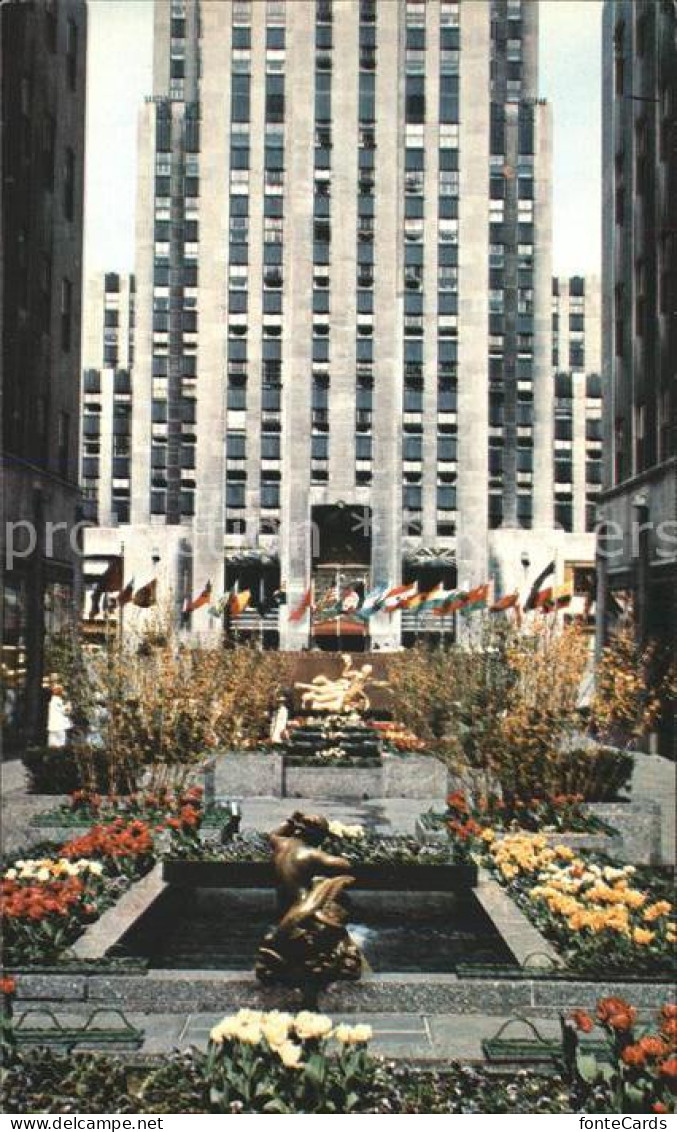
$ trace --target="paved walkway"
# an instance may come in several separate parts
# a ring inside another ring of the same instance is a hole
[[[386,1057],[431,1060],[479,1061],[483,1059],[481,1041],[491,1038],[508,1019],[509,1015],[464,1014],[460,1015],[427,1015],[411,1013],[374,1014],[337,1014],[330,1015],[334,1024],[345,1022],[351,1025],[366,1023],[372,1026],[374,1036],[369,1046],[373,1052]],[[124,1013],[130,1023],[145,1033],[145,1039],[140,1053],[158,1054],[195,1047],[205,1051],[211,1028],[224,1017],[224,1013],[166,1014]],[[556,1017],[530,1019],[542,1037],[556,1040],[560,1035],[560,1023]],[[532,1039],[534,1033],[521,1022],[515,1021],[506,1036]],[[81,1024],[84,1016],[59,1012],[58,1017],[63,1024]],[[35,1016],[32,1025],[40,1025],[39,1017]],[[119,1020],[111,1019],[111,1025],[119,1024]]]
[[[657,755],[640,754],[636,755],[631,791],[632,800],[644,799],[658,802],[661,807],[661,842],[662,858],[665,863],[674,863],[676,859],[676,804],[677,764]]]

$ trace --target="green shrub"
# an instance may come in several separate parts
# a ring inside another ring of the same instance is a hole
[[[79,752],[71,747],[58,748],[40,747],[32,747],[25,752],[23,760],[29,775],[29,787],[32,793],[62,795],[78,790],[89,784],[92,770],[95,778],[94,789],[105,794],[111,790],[107,760],[103,752],[97,753],[87,760],[87,773],[83,767],[82,758]]]

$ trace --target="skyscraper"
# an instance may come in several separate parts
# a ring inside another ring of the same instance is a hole
[[[85,99],[86,9],[84,0],[45,0],[40,4],[4,3],[0,10],[3,115],[2,164],[3,205],[2,262],[3,438],[4,451],[3,596],[3,683],[8,742],[39,738],[43,724],[42,691],[45,634],[61,626],[79,592],[79,560],[76,525],[79,518],[78,459],[78,428],[80,417],[80,329]]]
[[[601,517],[606,532],[600,546],[600,639],[604,636],[619,604],[613,595],[633,593],[639,639],[658,639],[673,647],[677,631],[677,21],[674,3],[620,0],[605,4],[603,30],[603,271],[604,381],[609,393],[605,403],[605,470]],[[675,730],[665,741],[674,750]]]
[[[596,503],[602,480],[602,415],[603,397],[601,343],[600,283],[598,276],[553,278],[553,370],[555,386],[554,492],[555,521],[567,532],[594,531],[596,522]]]
[[[499,587],[519,570],[524,544],[553,534],[553,394],[551,360],[551,171],[549,107],[537,98],[538,4],[531,0],[460,3],[456,0],[265,0],[173,0],[156,4],[153,91],[140,116],[137,232],[137,304],[128,572],[145,571],[152,542],[179,603],[185,587],[247,585],[264,603],[267,587],[287,591],[279,628],[283,648],[308,644],[308,623],[286,616],[312,583],[317,593],[347,585],[392,584],[427,567],[426,580],[471,586],[494,576]],[[371,640],[385,645],[399,636],[397,620],[376,617],[370,624]],[[193,629],[208,632],[216,623],[203,608],[193,616]]]

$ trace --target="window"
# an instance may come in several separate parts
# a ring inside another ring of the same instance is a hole
[[[231,81],[231,118],[233,122],[245,122],[249,121],[250,115],[250,78],[249,74],[241,74],[233,73]]]
[[[279,433],[264,433],[261,437],[261,458],[267,460],[280,460],[280,437]]]
[[[74,218],[75,184],[75,152],[68,146],[65,151],[64,160],[63,203],[64,216],[66,220],[72,221]]]
[[[232,482],[226,481],[226,508],[243,509],[245,506],[245,482]]]
[[[283,74],[268,74],[266,77],[266,102],[265,107],[266,117],[266,121],[270,123],[281,123],[284,121],[285,105],[285,79]]]
[[[329,440],[327,434],[321,434],[311,436],[311,458],[314,460],[328,460],[328,446]]]
[[[420,485],[412,484],[405,484],[403,488],[403,506],[405,510],[414,511],[420,511],[422,504],[422,489]]]
[[[444,511],[455,511],[457,506],[456,497],[456,485],[438,484],[437,489],[437,509]]]
[[[280,505],[280,486],[279,482],[270,480],[261,480],[261,507],[269,509],[278,509]]]
[[[70,415],[66,412],[61,411],[58,416],[57,439],[57,466],[59,475],[63,478],[67,478],[69,467],[70,421]]]
[[[74,20],[70,19],[67,21],[66,36],[66,54],[65,58],[67,83],[71,91],[76,90],[77,73],[78,33],[78,27]]]
[[[423,123],[425,120],[425,80],[424,76],[414,75],[407,75],[406,80],[406,123]]]
[[[71,348],[72,328],[72,303],[73,289],[71,281],[63,277],[61,288],[61,303],[60,307],[61,319],[61,347],[64,352],[69,352]]]
[[[246,410],[246,383],[235,383],[231,380],[229,383],[227,391],[227,408],[230,410],[241,411]]]
[[[403,459],[406,461],[421,462],[422,458],[422,436],[419,434],[406,434],[403,438]]]
[[[440,434],[438,437],[438,461],[443,462],[455,462],[457,459],[457,440],[456,436],[447,434]]]
[[[363,460],[367,461],[372,459],[372,440],[371,436],[363,434],[357,434],[355,438],[355,447],[356,459],[361,461]]]
[[[455,123],[459,121],[459,77],[454,75],[443,74],[440,83],[440,98],[439,117],[440,123]]]

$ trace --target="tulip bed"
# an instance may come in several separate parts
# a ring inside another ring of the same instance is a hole
[[[676,972],[675,956],[676,930],[671,879],[657,870],[629,865],[617,866],[592,853],[578,855],[568,846],[550,846],[542,835],[513,834],[492,841],[484,855],[485,861],[516,902],[546,937],[552,940],[573,970],[594,975],[670,975]]]
[[[109,822],[119,817],[136,818],[152,824],[164,821],[170,816],[179,817],[186,807],[197,809],[201,806],[202,788],[192,787],[185,790],[167,788],[124,795],[98,793],[86,790],[78,790],[71,793],[67,802],[55,809],[41,812],[34,817],[31,824],[40,827],[64,826],[69,827],[89,826],[95,823]]]
[[[370,1026],[335,1024],[325,1015],[304,1011],[296,1015],[243,1009],[213,1027],[205,1055],[196,1050],[129,1067],[121,1060],[97,1054],[64,1057],[40,1050],[23,1059],[13,1049],[11,1025],[3,1030],[7,1068],[3,1080],[4,1112],[59,1113],[81,1108],[80,1098],[87,1096],[87,1112],[124,1113],[318,1114],[499,1113],[595,1113],[670,1112],[677,1086],[676,1034],[677,1006],[666,1003],[652,1029],[639,1032],[636,1009],[620,998],[600,999],[594,1017],[579,1009],[564,1021],[560,1071],[546,1076],[525,1069],[509,1074],[453,1064],[443,1070],[385,1062],[369,1052]],[[607,1041],[606,1050],[598,1060],[586,1053],[577,1036],[598,1026]]]
[[[189,792],[169,814],[157,814],[153,823],[124,815],[94,826],[85,833],[70,839],[61,845],[43,848],[42,856],[12,861],[4,869],[0,885],[4,963],[9,966],[51,963],[133,883],[149,871],[157,857],[156,833],[169,829],[172,835],[187,837],[200,825],[199,796]]]

